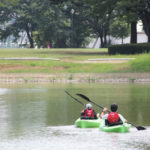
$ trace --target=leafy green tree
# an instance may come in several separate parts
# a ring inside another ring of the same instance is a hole
[[[65,0],[56,1],[54,0],[37,0],[36,2],[33,0],[13,0],[15,1],[14,5],[11,5],[10,1],[5,1],[6,5],[1,6],[1,12],[5,12],[5,15],[3,15],[3,19],[2,21],[2,17],[0,21],[7,22],[7,25],[5,29],[1,30],[2,36],[1,34],[1,39],[6,39],[9,35],[13,35],[16,39],[16,41],[19,37],[19,33],[25,31],[27,34],[30,43],[30,47],[33,48],[35,42],[39,46],[41,46],[46,47],[49,42],[52,47],[72,47],[71,43],[73,43],[73,47],[82,47],[86,41],[86,39],[89,35],[89,33],[85,31],[88,29],[83,20],[83,18],[81,14],[80,16],[81,10],[77,7],[72,2]],[[67,3],[68,5],[68,9],[64,11],[64,4]],[[74,14],[71,14],[71,10],[73,7],[75,11]],[[72,42],[71,40],[73,36],[74,41]],[[11,21],[11,24],[9,24],[9,21]],[[10,17],[5,17],[7,16],[12,16]],[[72,19],[72,15],[73,17],[73,22]],[[80,7],[81,9],[81,4]],[[73,30],[72,28],[73,25]]]
[[[44,47],[46,47],[49,42],[52,47],[69,47],[69,43],[68,45],[67,40],[69,37],[70,30],[68,32],[70,24],[65,17],[65,16],[62,11],[59,7],[59,6],[51,4],[51,5],[48,6],[48,8],[43,10],[42,20],[40,20],[40,22],[35,32],[34,33],[34,38],[39,47],[41,45]]]
[[[25,31],[29,40],[30,44],[31,49],[32,48],[34,47],[33,34],[37,27],[39,22],[39,18],[42,18],[41,13],[41,8],[40,10],[41,5],[44,5],[41,0],[37,0],[36,2],[33,0],[19,0],[15,1],[14,5],[11,5],[11,2],[9,1],[2,7],[1,8],[1,12],[4,12],[3,17],[0,21],[5,22],[7,22],[6,28],[0,32],[2,32],[2,34],[1,38],[4,39],[8,37],[10,35],[14,35],[14,36],[17,40],[20,36],[19,33]]]
[[[129,36],[129,26],[125,21],[115,20],[117,21],[113,22],[110,28],[110,34],[114,37],[120,39],[121,37],[122,41],[122,45],[123,43],[123,39]]]
[[[135,26],[136,28],[136,23],[139,19],[142,20],[143,26],[145,28],[143,28],[148,37],[148,42],[150,42],[150,21],[149,23],[150,17],[150,1],[148,0],[131,0],[133,1],[128,0],[124,1],[125,0],[119,0],[118,4],[120,4],[120,9],[124,11],[124,15],[127,14],[128,18],[128,20],[132,23],[131,26],[132,27],[131,30],[131,35],[132,35],[132,30],[134,35],[136,33]],[[131,36],[131,40],[132,40],[132,36]]]
[[[77,11],[78,13],[79,11],[79,15],[77,16],[78,20],[77,19],[78,25],[75,26],[79,29],[80,27],[80,32],[77,30],[78,31],[74,33],[81,33],[81,32],[83,33],[79,35],[93,37],[100,37],[101,41],[101,47],[106,47],[107,43],[107,38],[106,38],[109,32],[109,27],[111,15],[111,9],[105,9],[108,8],[106,5],[108,4],[104,4],[102,3],[104,2],[96,0],[90,1],[91,0],[86,0],[78,1],[80,0],[76,0],[72,2],[73,6],[76,7]],[[83,26],[79,26],[79,22],[81,25]],[[101,6],[102,4],[103,4],[103,6]],[[77,36],[80,37],[82,36]],[[104,7],[105,5],[105,8]]]
[[[148,42],[150,42],[150,1],[148,0],[138,0],[137,7],[138,11],[138,15],[140,19],[141,19],[143,24],[143,28],[148,37]]]
[[[64,3],[65,6],[67,6],[64,12],[65,12],[66,17],[70,23],[70,38],[69,43],[70,41],[70,47],[78,48],[81,47],[85,47],[85,45],[88,40],[87,40],[90,35],[90,29],[88,25],[87,24],[86,13],[87,7],[87,3],[86,5],[85,0],[82,1],[78,0],[71,0],[69,1]]]
[[[99,47],[107,47],[107,46],[109,43],[109,41],[107,41],[107,37],[110,33],[110,27],[115,17],[114,10],[116,6],[115,6],[117,1],[115,0],[114,1],[110,0],[92,0],[94,1],[90,1],[90,5],[92,6],[88,16],[90,16],[88,20],[89,20],[89,24],[93,30],[93,34],[94,32],[99,38],[100,36],[101,46]]]
[[[118,0],[116,7],[116,8],[118,15],[117,14],[118,19],[123,18],[129,25],[130,23],[131,31],[131,35],[130,42],[133,43],[137,43],[137,22],[139,19],[137,14],[136,11],[135,3],[132,1],[128,0],[126,1],[122,0]]]
[[[41,46],[46,47],[49,42],[52,47],[59,47],[63,48],[68,47],[85,47],[89,37],[99,37],[101,41],[101,47],[106,47],[109,42],[107,38],[110,34],[116,37],[120,37],[123,39],[128,33],[127,24],[131,24],[131,43],[136,43],[137,39],[136,34],[136,24],[139,19],[142,20],[145,32],[148,36],[148,40],[150,43],[150,6],[150,2],[146,0],[132,0],[134,1],[126,0],[127,1],[121,0],[70,0],[8,0],[0,0],[0,23],[4,25],[0,29],[0,38],[5,40],[8,36],[13,35],[16,41],[20,36],[19,32],[26,32],[28,39],[30,43],[30,47],[33,48],[35,43],[40,47]],[[116,25],[120,28],[115,28]],[[72,9],[74,11],[71,13]]]

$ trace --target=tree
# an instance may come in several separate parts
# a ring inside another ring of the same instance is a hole
[[[14,5],[9,4],[12,3],[9,1],[4,3],[3,7],[1,7],[1,12],[5,12],[2,14],[3,16],[0,21],[5,22],[7,22],[6,28],[3,30],[1,30],[2,34],[1,38],[4,39],[8,37],[10,35],[14,35],[14,36],[17,40],[20,36],[19,35],[20,32],[26,32],[30,43],[30,47],[32,48],[34,47],[33,34],[37,27],[39,22],[39,18],[42,18],[41,13],[41,9],[40,9],[43,4],[41,0],[37,0],[36,2],[33,0],[19,0],[15,1]]]
[[[127,15],[129,19],[129,21],[132,23],[131,28],[132,26],[131,31],[132,34],[132,30],[135,35],[136,33],[136,29],[135,31],[136,23],[139,19],[142,20],[143,26],[143,28],[148,37],[148,42],[150,42],[150,20],[149,22],[150,18],[150,1],[148,0],[131,0],[133,1],[128,0],[124,1],[125,0],[121,0],[120,2],[119,0],[119,5],[120,3],[122,7],[121,8],[122,10],[126,10],[124,12],[124,16],[125,14],[129,14]],[[133,37],[135,38],[134,34]],[[132,36],[131,37],[132,39]]]
[[[122,39],[122,45],[123,43],[123,39],[127,37],[128,37],[129,33],[129,27],[127,23],[123,20],[122,21],[120,20],[115,20],[117,21],[113,22],[110,28],[110,33],[113,37],[121,39],[120,38]]]
[[[65,47],[69,47],[69,43],[68,45],[67,41],[68,40],[70,31],[69,32],[70,23],[66,18],[62,11],[60,7],[56,5],[50,4],[48,7],[43,10],[42,19],[39,24],[35,32],[34,33],[34,38],[39,47],[41,45],[44,47],[46,47],[49,42],[52,48],[53,47],[61,47],[59,48]]]
[[[137,26],[137,21],[139,20],[136,10],[135,4],[134,1],[127,0],[127,1],[122,0],[118,0],[116,9],[118,13],[118,18],[124,18],[125,21],[129,24],[130,24],[131,29],[131,33],[130,37],[131,37],[130,39],[130,43],[137,43],[137,29],[136,24]]]
[[[3,15],[3,21],[1,17],[0,21],[7,22],[7,26],[5,29],[1,30],[2,36],[1,34],[1,39],[6,39],[9,35],[13,35],[17,40],[19,37],[19,33],[22,32],[26,32],[30,43],[30,47],[33,48],[35,42],[38,46],[43,45],[41,46],[46,47],[48,43],[50,43],[52,47],[71,47],[71,36],[73,35],[74,39],[74,43],[73,47],[82,47],[86,41],[86,39],[89,35],[87,31],[86,33],[87,27],[83,20],[80,9],[74,5],[74,2],[72,2],[65,0],[56,1],[54,0],[36,0],[38,1],[30,0],[16,0],[16,2],[14,5],[10,5],[10,1],[5,1],[6,5],[1,6],[1,12],[5,12],[5,15]],[[75,9],[75,13],[73,15],[73,22],[71,22],[71,12],[70,12],[73,7]],[[64,11],[64,4],[67,3],[68,5],[68,9]],[[72,25],[74,25],[73,30],[71,29]],[[7,17],[5,16],[10,16],[12,17]],[[82,9],[81,4],[80,7]],[[10,24],[8,23],[11,22]]]
[[[86,44],[88,40],[87,40],[90,35],[90,29],[88,25],[87,26],[86,13],[87,7],[87,3],[85,3],[85,0],[82,1],[78,0],[70,0],[70,1],[63,3],[64,7],[64,13],[66,17],[67,18],[65,18],[69,28],[69,30],[67,30],[67,34],[68,33],[70,37],[68,41],[70,43],[70,47],[77,48],[81,47],[85,47],[85,43]]]
[[[143,28],[148,37],[148,42],[150,42],[150,1],[148,0],[138,0],[137,6],[138,14],[139,18],[141,19],[143,24]]]
[[[136,30],[136,24],[139,19],[141,19],[143,23],[145,33],[148,35],[148,41],[150,42],[150,3],[148,0],[132,0],[134,1],[126,0],[127,1],[121,0],[70,0],[10,0],[0,0],[0,23],[4,25],[0,29],[0,38],[5,40],[8,36],[13,35],[16,41],[20,36],[20,32],[26,32],[28,39],[30,43],[30,47],[33,48],[35,43],[39,46],[43,45],[45,48],[49,42],[52,47],[59,47],[63,48],[68,47],[85,47],[86,42],[89,37],[99,37],[101,41],[101,47],[107,47],[109,42],[107,37],[111,34],[116,37],[120,37],[123,39],[127,34],[127,24],[131,24],[131,43],[136,43],[137,39]],[[114,28],[118,24],[119,29]],[[75,11],[71,14],[71,9]],[[63,7],[67,5],[67,8]]]
[[[109,36],[109,31],[110,25],[113,19],[113,10],[115,6],[115,1],[107,0],[88,0],[87,2],[86,0],[84,7],[85,7],[84,12],[84,17],[86,21],[87,26],[90,28],[91,36],[95,36],[100,38],[101,43],[100,47],[107,47],[108,42],[107,39],[108,34]]]

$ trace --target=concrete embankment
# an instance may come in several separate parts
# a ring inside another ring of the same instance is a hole
[[[8,74],[4,73],[6,74],[0,74],[0,83],[28,83],[26,82],[33,83],[50,83],[54,82],[63,83],[77,83],[86,82],[105,83],[145,83],[150,83],[150,73],[99,73],[77,73],[73,74],[73,73],[52,74],[37,74],[19,73],[14,73]]]

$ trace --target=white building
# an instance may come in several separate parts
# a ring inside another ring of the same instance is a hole
[[[16,38],[12,35],[11,34],[8,38],[7,36],[7,39],[0,41],[0,48],[22,48],[24,44],[25,45],[29,43],[26,32],[20,32],[19,34],[19,38],[16,42],[15,39]],[[4,31],[5,27],[6,26],[7,26],[13,23],[14,23],[15,20],[13,19],[7,23],[3,24],[0,24],[0,29],[3,29]]]

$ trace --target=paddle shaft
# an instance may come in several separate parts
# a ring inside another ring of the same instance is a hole
[[[137,126],[130,122],[127,123],[130,124],[135,127],[137,128]]]
[[[65,93],[68,95],[76,101],[82,105],[84,106],[86,105],[71,95],[65,90]]]
[[[79,96],[83,98],[89,102],[93,103],[94,104],[98,107],[102,109],[104,109],[104,107],[99,105],[91,100],[89,98],[82,94],[76,94]],[[109,110],[109,112],[110,112],[110,111]]]

